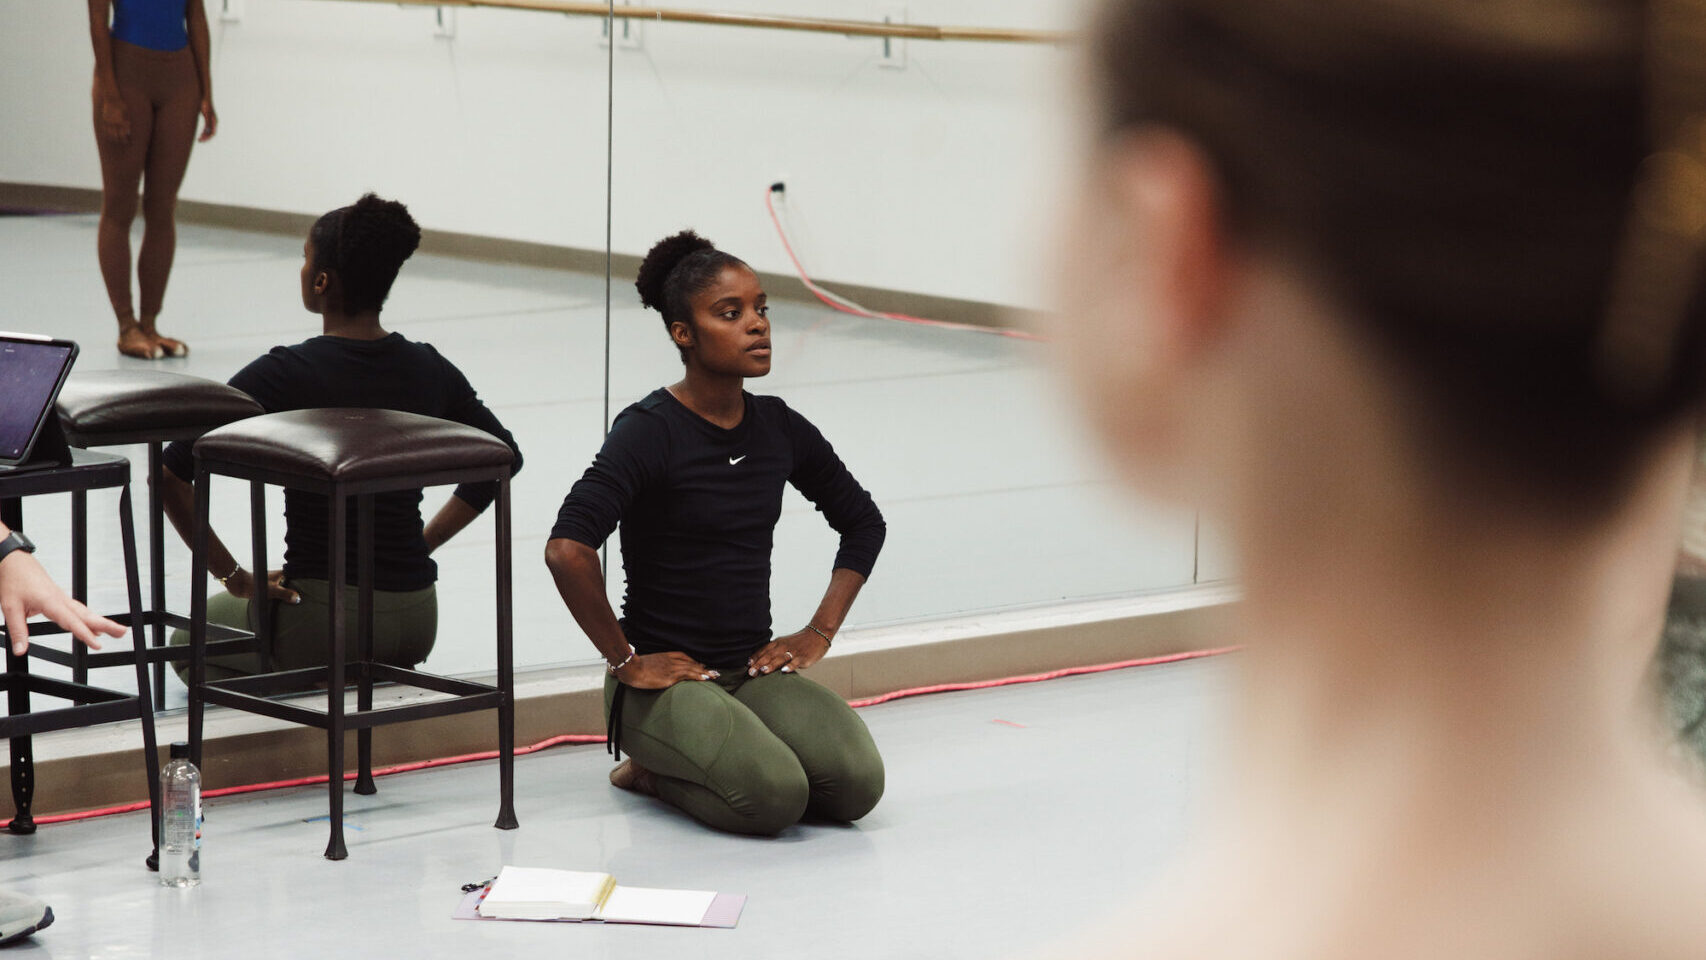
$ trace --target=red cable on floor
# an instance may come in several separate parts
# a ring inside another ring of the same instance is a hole
[[[821,288],[808,274],[795,253],[774,206],[773,195],[781,190],[781,184],[773,184],[765,192],[765,205],[783,246],[801,281],[814,296],[832,309],[852,315],[875,319],[885,319],[905,323],[996,335],[1030,341],[1047,342],[1048,338],[1027,331],[937,320],[898,313],[871,310]]]
[[[921,695],[1023,684],[1143,666],[1159,665],[1209,657],[1237,651],[1240,647],[1230,646],[1088,666],[1064,668],[1046,672],[991,680],[930,685],[849,701],[851,707],[860,708]],[[328,782],[326,774],[300,778],[211,789],[203,792],[204,799],[294,787],[322,785]],[[395,765],[373,770],[375,777],[498,758],[498,751],[492,750]],[[37,825],[72,822],[148,809],[148,802],[141,801],[86,811],[42,816],[34,819]],[[551,737],[533,744],[515,748],[515,755],[522,756],[563,744],[598,744],[606,742],[606,736],[595,734],[565,734]],[[344,781],[356,780],[357,772],[344,773]]]

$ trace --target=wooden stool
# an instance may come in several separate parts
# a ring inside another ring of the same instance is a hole
[[[476,428],[416,414],[374,409],[328,408],[267,414],[211,430],[196,443],[194,569],[206,563],[210,476],[219,475],[250,480],[256,581],[264,584],[266,566],[263,483],[327,496],[330,662],[327,666],[206,682],[206,578],[198,578],[192,593],[190,728],[192,759],[200,765],[204,704],[213,703],[324,729],[327,733],[330,839],[324,856],[336,860],[347,858],[343,830],[344,730],[358,730],[358,794],[375,793],[371,772],[371,739],[374,726],[487,709],[497,709],[500,762],[500,808],[495,827],[508,830],[517,827],[513,806],[514,719],[511,596],[512,590],[509,471],[514,454],[504,442]],[[373,495],[436,485],[496,481],[496,586],[497,682],[495,686],[374,662],[372,656],[373,608]],[[358,686],[358,708],[347,713],[343,699],[346,679],[343,588],[347,583],[348,497],[356,498],[359,657],[347,666]],[[446,699],[374,709],[371,697],[375,681],[391,682],[451,695]],[[277,699],[273,692],[285,685],[324,681],[329,691],[324,712]],[[261,649],[270,649],[270,617],[258,616]]]
[[[166,629],[188,629],[189,618],[167,611],[164,563],[164,520],[160,492],[164,443],[194,440],[211,428],[264,413],[260,405],[242,391],[215,381],[175,373],[138,370],[117,370],[74,375],[62,386],[56,407],[67,443],[75,449],[146,443],[148,452],[150,602],[138,621],[127,622],[134,631],[147,627],[151,631],[154,709],[164,708],[164,664],[171,660],[188,660],[188,648],[167,648]],[[67,650],[45,647],[31,652],[45,661],[71,666],[75,683],[87,683],[89,669],[129,664],[134,654],[125,650],[92,654],[79,643]],[[82,491],[72,493],[72,597],[87,601],[86,496]],[[254,650],[253,633],[221,626],[210,630],[214,654]]]

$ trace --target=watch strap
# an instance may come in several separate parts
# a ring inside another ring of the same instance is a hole
[[[19,531],[13,530],[4,539],[0,539],[0,561],[4,559],[13,552],[20,550],[27,553],[34,553],[36,548],[34,543]]]

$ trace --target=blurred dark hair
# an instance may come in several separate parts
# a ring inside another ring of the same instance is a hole
[[[660,240],[649,251],[640,265],[635,283],[643,305],[660,312],[666,328],[677,321],[692,325],[692,297],[710,284],[725,267],[732,265],[747,266],[741,259],[717,249],[711,241],[688,229]],[[686,350],[680,350],[684,363],[686,358]]]
[[[335,272],[339,279],[344,299],[344,309],[352,314],[381,308],[402,266],[420,244],[421,231],[404,204],[367,193],[354,204],[330,212],[317,219],[310,233],[315,255],[314,269]]]
[[[1608,311],[1639,169],[1652,149],[1646,111],[1648,4],[1634,0],[1115,0],[1096,31],[1093,61],[1107,135],[1151,125],[1177,130],[1202,146],[1217,173],[1234,241],[1291,256],[1343,303],[1350,322],[1415,384],[1431,437],[1454,463],[1591,510],[1610,503],[1652,440],[1693,411],[1706,384],[1706,306],[1696,260],[1660,361],[1637,391],[1610,390],[1602,370]]]

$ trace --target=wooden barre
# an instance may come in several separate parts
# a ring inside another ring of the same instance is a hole
[[[881,23],[868,21],[687,10],[658,7],[618,5],[613,9],[616,18],[693,23],[740,27],[935,41],[965,41],[1015,43],[1062,44],[1076,40],[1076,35],[1070,32],[1008,28],[971,27]],[[440,7],[475,7],[522,10],[570,15],[606,17],[612,13],[608,5],[584,0],[355,0],[361,2]]]

